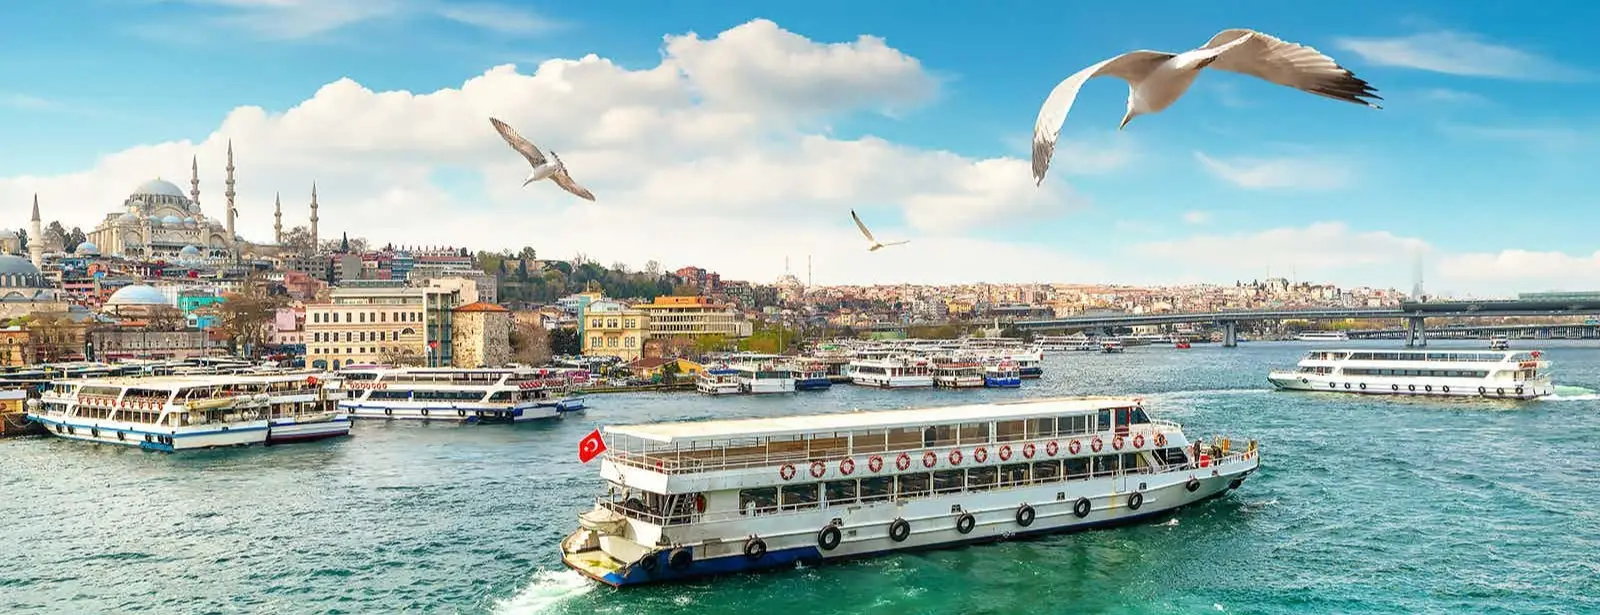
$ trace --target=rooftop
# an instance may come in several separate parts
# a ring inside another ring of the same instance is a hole
[[[456,307],[453,311],[460,312],[509,312],[509,310],[496,304],[480,301]]]
[[[783,417],[606,426],[606,433],[640,438],[666,444],[717,439],[771,437],[864,429],[883,429],[906,426],[916,427],[1071,414],[1138,405],[1142,400],[1130,397],[1072,397],[916,409],[789,416]]]
[[[220,386],[235,384],[260,384],[307,380],[313,376],[319,381],[326,380],[328,376],[318,373],[291,373],[289,374],[257,375],[205,375],[142,377],[122,377],[98,378],[90,380],[78,379],[59,381],[58,384],[81,384],[85,386],[117,386],[133,388],[170,390],[189,387]]]

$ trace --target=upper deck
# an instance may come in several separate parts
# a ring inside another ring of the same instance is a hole
[[[1360,361],[1367,362],[1448,363],[1518,363],[1539,361],[1542,354],[1536,350],[1475,350],[1463,349],[1441,350],[1386,350],[1359,349],[1355,350],[1320,350],[1308,352],[1302,360],[1303,364]]]
[[[570,376],[566,371],[553,369],[464,369],[442,368],[378,368],[339,372],[348,380],[345,386],[351,389],[476,389],[493,388],[516,389],[563,388],[570,385]]]

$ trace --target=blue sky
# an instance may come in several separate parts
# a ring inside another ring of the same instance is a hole
[[[809,116],[797,130],[846,141],[871,137],[920,152],[949,152],[967,159],[1024,158],[1038,106],[1056,82],[1087,64],[1135,48],[1179,51],[1201,45],[1223,27],[1248,27],[1316,47],[1373,84],[1385,100],[1381,111],[1312,96],[1240,75],[1208,71],[1176,106],[1117,131],[1127,87],[1111,78],[1087,84],[1060,134],[1101,162],[1077,169],[1059,156],[1045,184],[1077,195],[1010,216],[1001,203],[989,220],[938,231],[985,245],[1027,246],[1010,259],[1063,259],[1059,268],[1032,264],[1009,276],[1045,281],[1176,282],[1295,272],[1303,279],[1409,287],[1409,252],[1426,245],[1429,277],[1449,290],[1487,294],[1600,285],[1591,168],[1600,147],[1600,72],[1573,59],[1592,56],[1600,4],[1556,1],[1520,9],[1511,3],[1353,2],[1319,11],[1273,2],[1094,4],[1005,1],[983,3],[875,2],[737,3],[712,1],[488,4],[410,0],[64,0],[0,5],[0,22],[11,25],[0,62],[0,143],[0,177],[52,178],[90,172],[112,155],[152,144],[184,142],[202,153],[232,109],[249,105],[282,114],[344,76],[374,91],[451,89],[499,64],[513,63],[530,75],[542,60],[597,55],[633,71],[663,63],[663,36],[695,32],[704,40],[758,18],[817,43],[845,43],[870,34],[911,59],[938,85],[930,94],[883,114],[871,104]],[[827,206],[870,213],[880,235],[916,236],[931,230],[914,216],[916,199],[863,189],[823,200]],[[831,261],[838,281],[940,280],[913,254],[870,261],[853,254]],[[679,265],[672,250],[552,237],[540,229],[500,241],[576,247],[601,259]],[[482,183],[492,174],[440,163],[427,187],[469,209],[494,198]],[[781,261],[731,245],[695,263],[759,279],[779,272]],[[395,228],[393,241],[474,240],[438,230]],[[87,204],[73,224],[88,227],[121,197]],[[832,252],[831,245],[796,244],[787,253]],[[681,240],[716,243],[727,238],[682,232]],[[829,227],[847,230],[848,218],[829,214]],[[333,218],[358,233],[363,220]],[[167,164],[153,174],[187,174]]]

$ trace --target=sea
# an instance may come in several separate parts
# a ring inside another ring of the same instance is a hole
[[[1122,354],[1066,353],[1048,356],[1045,376],[1016,390],[881,390],[839,385],[827,391],[755,397],[652,393],[593,396],[587,413],[537,424],[494,426],[361,422],[351,438],[317,443],[167,455],[39,437],[0,441],[0,613],[236,613],[691,614],[804,613],[808,614],[1227,613],[1294,614],[1594,614],[1600,606],[1600,346],[1539,341],[1558,385],[1557,396],[1536,402],[1410,399],[1270,391],[1264,376],[1273,367],[1290,366],[1316,343],[1248,342],[1238,347],[1135,347]],[[576,443],[599,425],[890,409],[1075,394],[1141,395],[1153,416],[1180,421],[1191,435],[1229,434],[1259,438],[1263,469],[1232,494],[1135,526],[626,590],[598,586],[561,567],[557,545],[599,490],[598,463],[579,464]],[[1434,342],[1431,348],[1483,347],[1483,342]],[[1388,341],[1338,345],[1396,347]]]

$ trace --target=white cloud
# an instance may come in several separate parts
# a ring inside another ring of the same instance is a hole
[[[1370,38],[1350,37],[1337,39],[1336,46],[1355,53],[1372,64],[1409,68],[1458,75],[1530,80],[1563,80],[1583,77],[1583,72],[1529,52],[1503,45],[1487,42],[1474,35],[1448,31],[1439,31],[1392,38]]]
[[[1175,240],[1143,243],[1135,246],[1135,252],[1159,259],[1163,258],[1189,266],[1215,267],[1233,271],[1261,271],[1263,267],[1297,268],[1303,279],[1309,274],[1333,275],[1353,267],[1398,264],[1406,272],[1417,253],[1429,250],[1428,244],[1421,239],[1398,236],[1386,231],[1354,231],[1342,222],[1319,222],[1303,227],[1275,228],[1257,232],[1203,235]]]
[[[543,33],[562,25],[535,13],[507,5],[439,0],[166,0],[206,8],[221,14],[212,16],[215,24],[246,31],[269,40],[302,39],[361,23],[387,19],[440,18],[485,30],[506,34],[530,35]]]
[[[1446,88],[1428,88],[1417,93],[1419,98],[1430,101],[1455,104],[1489,104],[1490,100],[1480,94]]]
[[[1211,173],[1219,178],[1243,188],[1252,189],[1289,189],[1328,190],[1344,187],[1352,181],[1354,174],[1348,164],[1342,161],[1328,158],[1307,158],[1285,157],[1278,158],[1238,157],[1227,159],[1216,158],[1196,151],[1193,156]]]
[[[1197,225],[1204,224],[1210,221],[1211,217],[1211,213],[1204,211],[1196,210],[1183,213],[1182,220],[1189,224]]]
[[[1509,249],[1498,252],[1458,254],[1444,257],[1437,266],[1441,275],[1453,284],[1504,287],[1509,286],[1523,290],[1591,290],[1600,285],[1600,251],[1587,255],[1572,255],[1560,252]]]
[[[0,203],[24,204],[37,191],[46,218],[89,229],[119,207],[133,186],[158,174],[186,189],[190,157],[199,154],[203,211],[221,215],[223,151],[229,138],[236,148],[241,236],[270,240],[273,193],[284,192],[286,226],[303,224],[310,183],[319,181],[323,237],[346,231],[382,243],[467,245],[477,250],[531,245],[547,256],[566,257],[581,251],[602,262],[700,264],[735,278],[767,279],[777,274],[784,256],[815,255],[819,281],[1086,279],[1097,269],[1055,249],[963,237],[973,224],[1018,219],[1018,212],[1062,212],[1077,203],[1062,181],[1035,188],[1025,160],[1010,157],[982,159],[903,146],[872,137],[836,140],[810,131],[820,123],[850,113],[904,108],[926,101],[938,87],[917,61],[868,36],[845,44],[816,44],[759,19],[712,38],[667,37],[660,65],[632,71],[595,56],[545,62],[530,74],[498,66],[457,86],[427,93],[374,92],[349,79],[336,80],[285,112],[240,106],[206,138],[141,145],[104,156],[90,168],[63,176],[0,178]],[[491,114],[512,124],[546,151],[559,151],[575,178],[598,195],[598,203],[581,202],[546,182],[519,188],[527,166],[488,126]],[[853,207],[874,218],[877,234],[912,239],[907,246],[868,255],[846,212]]]

